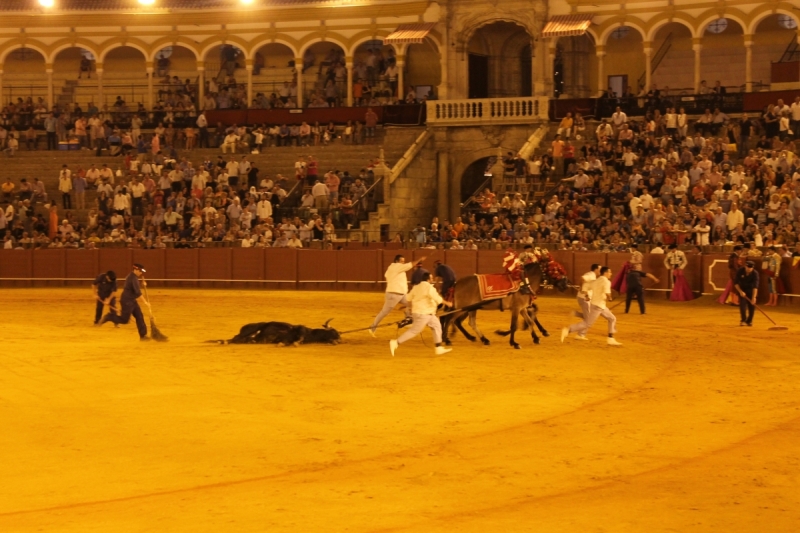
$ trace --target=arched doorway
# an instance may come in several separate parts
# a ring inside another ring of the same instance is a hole
[[[48,95],[48,88],[45,78],[45,58],[40,52],[28,47],[19,47],[8,53],[2,66],[3,74],[2,94],[0,94],[0,107],[13,106],[15,110],[24,109],[30,104],[34,108],[39,101],[46,102]],[[33,116],[27,114],[19,116],[26,121]]]
[[[429,36],[421,43],[408,45],[405,50],[405,69],[404,82],[406,87],[402,94],[407,94],[410,88],[414,90],[418,100],[435,96],[437,87],[441,84],[441,56],[439,52],[439,48]]]
[[[800,60],[800,48],[797,43],[797,21],[794,17],[783,14],[772,14],[761,20],[755,28],[753,36],[751,67],[751,79],[754,91],[760,90],[768,84],[788,81],[779,72],[781,66],[777,66],[773,80],[772,63],[793,62]],[[774,86],[771,90],[777,90]]]
[[[702,42],[702,49],[700,53],[700,59],[701,79],[700,92],[704,94],[703,81],[706,87],[712,88],[718,80],[722,86],[727,86],[729,90],[737,90],[745,84],[745,57],[746,53],[743,44],[743,28],[734,19],[720,18],[711,22],[705,27]]]
[[[288,83],[296,95],[296,79],[295,52],[286,45],[279,43],[268,43],[258,48],[254,54],[253,67],[253,88],[257,108],[265,108],[269,106],[270,97],[272,94],[279,95],[283,87]]]
[[[354,105],[367,105],[373,97],[379,100],[388,98],[390,94],[387,81],[383,74],[390,65],[396,65],[396,51],[394,47],[384,43],[379,39],[373,39],[360,43],[353,53],[354,68],[353,73],[353,83],[361,83],[362,89],[362,97],[357,96],[359,91],[354,91]]]
[[[561,37],[557,43],[556,52],[556,62],[554,66],[554,77],[556,92],[556,96],[563,94],[573,98],[587,97],[591,95],[592,87],[596,85],[591,82],[592,77],[596,78],[595,45],[588,33],[580,36]]]
[[[90,102],[94,102],[97,95],[97,76],[95,70],[96,58],[92,51],[81,47],[70,47],[59,51],[53,61],[54,80],[56,105],[61,109],[79,109],[86,110]]]
[[[532,87],[531,38],[527,31],[520,25],[509,22],[496,22],[479,28],[472,36],[467,46],[468,60],[468,98],[493,98],[523,96],[530,96]]]
[[[681,23],[671,22],[660,27],[653,40],[653,67],[652,82],[664,94],[670,95],[685,94],[693,94],[693,70],[694,56],[692,34],[688,27]]]
[[[461,179],[461,191],[460,202],[463,204],[468,201],[471,197],[482,190],[486,187],[491,187],[491,167],[495,159],[494,157],[484,157],[475,161],[468,166],[463,173]]]
[[[304,52],[303,59],[303,73],[302,82],[303,100],[310,107],[343,106],[347,96],[347,73],[345,63],[345,51],[338,45],[331,42],[316,42],[308,47]],[[386,83],[379,79],[379,84]]]
[[[607,36],[605,46],[604,72],[607,77],[607,84],[617,95],[636,95],[640,91],[638,83],[645,69],[645,60],[642,35],[635,28],[628,26],[619,26]]]
[[[129,46],[120,46],[108,51],[103,60],[103,94],[99,103],[100,109],[108,108],[113,111],[113,106],[122,107],[118,105],[119,100],[125,102],[124,109],[136,109],[138,104],[144,104],[147,100],[146,57],[139,49]]]

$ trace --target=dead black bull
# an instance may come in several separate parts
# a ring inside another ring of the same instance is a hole
[[[328,326],[332,319],[328,319],[322,328],[311,328],[301,325],[295,325],[283,322],[262,322],[248,324],[242,327],[237,335],[228,340],[207,341],[223,344],[276,344],[282,346],[297,346],[301,344],[327,344],[336,345],[341,341],[340,333],[335,329]]]

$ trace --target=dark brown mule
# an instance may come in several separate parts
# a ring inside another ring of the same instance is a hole
[[[537,307],[531,303],[531,294],[537,293],[541,287],[544,276],[543,272],[544,264],[540,262],[532,262],[524,265],[523,276],[527,282],[517,291],[499,299],[481,300],[477,275],[472,275],[458,280],[454,289],[454,307],[462,311],[444,317],[442,326],[443,332],[443,340],[446,344],[450,344],[448,332],[448,326],[453,325],[459,329],[469,341],[475,342],[476,337],[467,332],[463,325],[463,321],[468,318],[470,326],[486,346],[490,342],[477,327],[476,316],[478,310],[511,310],[511,323],[509,332],[497,332],[502,335],[510,335],[510,345],[517,349],[521,348],[515,341],[515,333],[518,328],[518,317],[522,315],[526,326],[531,328],[531,335],[535,344],[539,344],[539,338],[536,333],[534,324],[545,337],[549,335],[539,322],[536,316]],[[567,278],[562,278],[556,282],[556,287],[563,292],[567,287]]]

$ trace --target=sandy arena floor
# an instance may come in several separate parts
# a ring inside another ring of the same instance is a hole
[[[553,335],[535,348],[525,333],[517,352],[499,338],[488,348],[457,338],[452,353],[434,357],[429,333],[404,345],[392,359],[386,346],[395,329],[381,329],[377,341],[365,332],[349,335],[340,347],[211,346],[201,340],[230,337],[246,322],[279,319],[315,326],[332,317],[340,331],[367,325],[382,303],[382,294],[183,290],[156,290],[151,293],[161,329],[172,338],[168,344],[139,343],[133,326],[92,328],[93,305],[88,289],[1,290],[2,349],[0,353],[0,532],[440,532],[796,532],[800,526],[800,360],[798,315],[783,309],[771,312],[790,332],[767,332],[767,320],[757,315],[755,328],[739,328],[737,310],[700,301],[680,305],[650,301],[649,315],[620,315],[619,349],[605,346],[604,324],[596,324],[588,343],[557,340],[574,300],[542,298],[540,317]],[[483,313],[485,332],[507,325],[508,313]]]

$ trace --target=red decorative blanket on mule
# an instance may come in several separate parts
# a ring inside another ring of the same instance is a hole
[[[519,280],[512,280],[510,275],[506,274],[477,274],[481,299],[483,300],[503,297],[519,290],[521,283]]]

